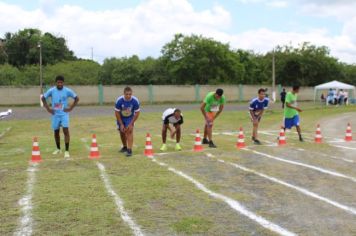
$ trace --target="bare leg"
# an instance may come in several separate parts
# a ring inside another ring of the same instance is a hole
[[[296,126],[297,134],[298,132],[299,137],[301,137],[301,130],[300,126]]]
[[[63,128],[63,132],[65,137],[65,150],[68,151],[69,151],[70,136],[69,132],[69,128]]]
[[[168,123],[168,125],[163,124],[162,129],[162,143],[164,144],[166,143],[167,133],[167,129],[171,130]]]
[[[212,139],[212,130],[213,126],[212,125],[208,126],[210,125],[206,125],[207,131],[207,135],[210,142]]]
[[[180,125],[176,125],[175,127],[176,137],[176,142],[179,143],[180,143],[181,135],[181,129]]]
[[[133,128],[131,129],[129,129],[125,132],[127,141],[127,145],[128,149],[132,149],[133,143]]]
[[[60,150],[60,130],[58,129],[59,130],[55,130],[54,133],[55,142],[58,150],[59,148]]]
[[[252,137],[255,139],[257,139],[257,132],[259,123],[257,122],[253,122],[253,130]]]
[[[204,130],[204,136],[202,136],[206,139],[208,136],[208,128],[206,124],[205,123]]]
[[[123,147],[127,147],[127,141],[125,133],[120,131],[119,129],[120,136],[123,146]]]

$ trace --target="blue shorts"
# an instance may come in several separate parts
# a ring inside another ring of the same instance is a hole
[[[69,114],[64,114],[66,115],[52,115],[52,128],[53,130],[57,130],[61,128],[59,127],[68,128],[69,126]]]
[[[122,118],[122,122],[125,128],[128,127],[128,126],[131,122],[133,119],[133,117],[128,117],[126,118]],[[118,121],[117,124],[118,129],[120,129],[120,125]]]
[[[294,117],[290,118],[284,118],[284,126],[286,129],[290,129],[294,126],[299,126],[300,124],[300,122],[299,115],[295,115]]]

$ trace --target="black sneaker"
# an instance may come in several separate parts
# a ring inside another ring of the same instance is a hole
[[[304,142],[304,140],[300,135],[299,140],[300,142]]]
[[[131,149],[127,149],[126,156],[128,157],[132,156],[132,150]]]
[[[217,148],[217,146],[212,142],[214,141],[209,141],[209,147],[212,148]]]
[[[254,144],[259,145],[261,145],[261,142],[257,139],[252,140],[254,141]]]
[[[126,153],[128,149],[126,148],[128,147],[123,147],[118,151],[121,153]]]
[[[207,138],[203,138],[202,140],[202,144],[209,144],[209,142]]]

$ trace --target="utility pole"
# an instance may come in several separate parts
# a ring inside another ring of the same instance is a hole
[[[91,47],[91,59],[93,62],[93,47]]]
[[[273,48],[272,57],[272,99],[274,103],[276,100],[275,82],[275,51]]]
[[[41,41],[39,41],[37,46],[39,49],[39,59],[40,75],[40,106],[43,107],[43,104],[41,99],[43,95],[43,80],[42,63],[42,48]]]

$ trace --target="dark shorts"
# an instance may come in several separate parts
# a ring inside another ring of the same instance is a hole
[[[284,125],[286,129],[290,129],[294,126],[299,126],[300,124],[300,120],[299,115],[297,115],[291,118],[285,118],[284,121]]]
[[[262,118],[257,116],[259,115],[251,114],[249,111],[250,119],[251,117],[251,122],[254,122],[252,121],[258,117],[258,121],[259,123],[261,119]]]
[[[122,121],[125,128],[128,127],[128,126],[131,122],[133,119],[133,117],[129,117],[127,118],[122,118]],[[117,121],[117,125],[118,129],[120,129],[120,125]]]

